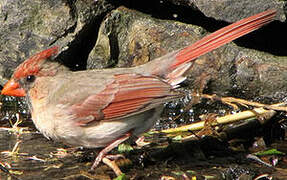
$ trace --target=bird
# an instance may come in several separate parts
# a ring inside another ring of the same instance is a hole
[[[97,69],[77,71],[71,71],[65,66],[54,60],[59,53],[60,47],[56,46],[51,47],[36,54],[21,63],[15,70],[11,78],[4,86],[1,92],[2,95],[22,97],[26,97],[27,103],[31,114],[32,120],[37,128],[45,137],[68,144],[72,146],[81,146],[89,148],[103,148],[95,159],[91,169],[95,169],[105,156],[114,148],[132,136],[138,136],[152,128],[156,120],[159,118],[164,106],[163,104],[183,97],[184,94],[176,89],[186,78],[186,73],[197,58],[219,47],[255,30],[272,21],[276,14],[276,9],[270,9],[265,11],[241,20],[220,29],[206,36],[194,43],[181,49],[170,52],[145,64],[133,67],[124,68]]]

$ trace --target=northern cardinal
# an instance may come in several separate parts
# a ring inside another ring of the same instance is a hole
[[[1,94],[12,96],[26,96],[27,101],[32,115],[32,120],[39,131],[43,133],[45,137],[64,142],[72,145],[96,148],[99,147],[105,147],[98,155],[92,167],[93,170],[108,152],[133,135],[137,136],[151,128],[159,117],[163,108],[163,103],[182,97],[183,94],[174,90],[179,84],[186,79],[184,75],[187,70],[191,67],[191,61],[204,54],[248,33],[257,29],[273,20],[277,10],[268,10],[263,12],[239,21],[221,29],[205,37],[193,44],[182,49],[174,51],[145,64],[136,67],[126,68],[102,69],[72,72],[62,65],[54,61],[52,57],[58,54],[58,47],[53,47],[36,54],[19,65],[15,71],[12,77],[5,85]]]

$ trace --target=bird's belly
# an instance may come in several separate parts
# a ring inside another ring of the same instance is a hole
[[[137,136],[142,133],[145,132],[151,128],[159,117],[162,110],[162,106],[156,109],[152,109],[142,113],[126,118],[117,120],[107,121],[102,121],[96,122],[87,126],[74,126],[76,125],[67,126],[59,131],[58,139],[69,144],[77,146],[90,147],[104,147],[129,132],[133,133],[133,135]]]
[[[36,127],[45,137],[54,139],[55,140],[62,141],[63,143],[75,146],[92,147],[102,147],[106,146],[117,139],[129,132],[131,132],[136,136],[150,129],[154,124],[160,115],[162,110],[162,105],[160,107],[143,112],[132,116],[116,120],[104,121],[97,121],[86,126],[77,125],[77,120],[67,116],[63,114],[54,114],[47,111],[42,112],[44,113],[32,113],[32,118]]]

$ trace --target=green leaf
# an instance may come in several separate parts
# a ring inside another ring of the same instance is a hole
[[[275,155],[284,155],[286,154],[282,152],[277,150],[278,149],[269,149],[269,150],[257,152],[258,153],[253,153],[258,156]]]
[[[185,172],[179,171],[172,171],[173,174],[178,176],[182,176],[184,173]]]
[[[195,175],[196,173],[196,171],[192,170],[187,170],[186,172],[192,175]]]
[[[181,135],[179,135],[175,136],[172,140],[177,141],[181,141],[182,137]]]
[[[216,177],[215,176],[205,175],[204,174],[204,178],[207,180],[211,179],[215,179]]]
[[[129,152],[133,150],[132,146],[128,144],[120,144],[118,147],[118,152],[120,153]]]
[[[122,174],[119,176],[118,176],[112,180],[126,180],[126,175],[124,173]]]

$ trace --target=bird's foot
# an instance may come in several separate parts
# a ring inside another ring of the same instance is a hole
[[[115,162],[114,160],[118,159],[119,158],[123,157],[123,155],[107,155],[110,151],[126,140],[131,136],[131,133],[128,133],[123,136],[119,138],[106,147],[102,150],[101,151],[96,158],[91,168],[91,170],[93,170],[98,166],[101,161],[110,167],[114,171],[117,176],[123,173],[121,171]]]

